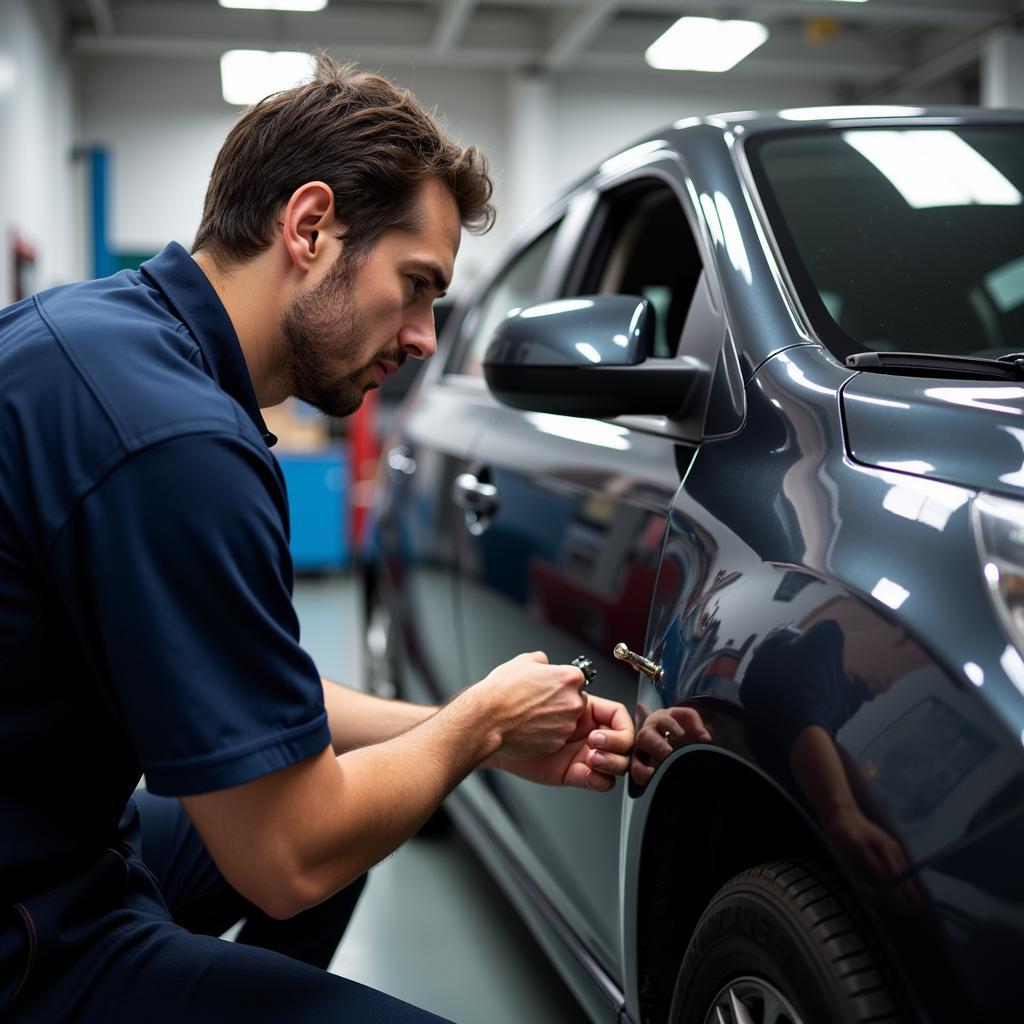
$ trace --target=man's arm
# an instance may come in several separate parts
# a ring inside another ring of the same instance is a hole
[[[586,694],[586,705],[573,734],[559,752],[526,759],[496,754],[484,763],[486,767],[500,769],[541,784],[560,786],[576,786],[602,792],[612,789],[615,776],[623,775],[628,768],[634,733],[632,717],[622,704]],[[321,678],[335,755],[398,736],[436,714],[438,707],[376,697]]]
[[[436,706],[414,704],[405,701],[383,699],[321,677],[325,703],[327,711],[333,751],[337,756],[351,750],[393,738],[416,726],[437,712]]]
[[[486,679],[465,691],[435,713],[396,737],[334,757],[330,748],[298,764],[236,787],[181,799],[224,877],[241,893],[272,916],[286,918],[330,896],[408,839],[456,784],[478,765],[497,753],[525,759],[560,751],[575,731],[585,704],[582,672],[571,666],[549,666],[543,654],[522,655],[495,669]]]
[[[851,788],[841,759],[831,735],[819,725],[809,725],[798,734],[791,747],[791,767],[796,780],[814,808],[825,831],[838,846],[853,853],[881,879],[887,880],[907,870],[908,864],[904,850],[898,841],[864,815]]]

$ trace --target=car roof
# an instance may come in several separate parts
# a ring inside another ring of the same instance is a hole
[[[756,133],[800,128],[817,129],[850,125],[878,125],[888,127],[926,123],[940,123],[952,125],[1004,123],[1024,123],[1024,110],[996,109],[968,106],[929,107],[903,105],[875,105],[822,106],[784,109],[772,111],[737,111],[683,118],[673,123],[670,129],[681,130],[698,125],[706,125],[734,131],[741,125],[743,132]]]

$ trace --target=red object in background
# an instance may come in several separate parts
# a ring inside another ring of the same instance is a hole
[[[12,301],[18,301],[29,296],[36,290],[34,286],[34,272],[37,256],[35,248],[29,243],[16,231],[12,231],[10,237],[12,261]]]
[[[367,392],[361,405],[351,418],[349,433],[351,477],[351,545],[353,550],[358,550],[364,521],[373,500],[377,466],[380,450],[376,426],[379,390],[372,390]]]

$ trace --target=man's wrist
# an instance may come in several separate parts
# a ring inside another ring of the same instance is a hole
[[[498,758],[505,738],[498,723],[496,711],[487,700],[485,695],[477,685],[468,688],[460,693],[445,706],[444,711],[451,715],[460,734],[458,742],[469,746],[474,752],[475,768]]]

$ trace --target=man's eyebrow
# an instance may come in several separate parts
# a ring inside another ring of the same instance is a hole
[[[415,260],[413,264],[431,278],[434,289],[439,293],[438,297],[443,297],[449,286],[449,282],[445,276],[443,271],[439,265],[430,261],[419,260]]]

